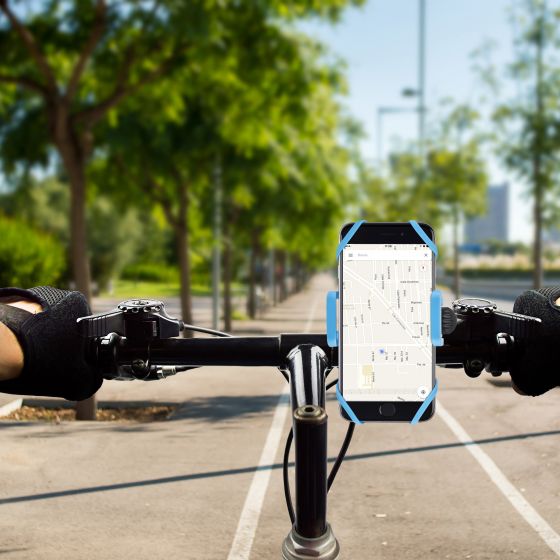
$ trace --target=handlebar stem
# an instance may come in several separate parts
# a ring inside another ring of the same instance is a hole
[[[312,344],[300,344],[292,349],[287,355],[285,365],[281,369],[290,376],[290,395],[295,448],[295,483],[296,491],[295,524],[285,541],[283,550],[284,558],[290,559],[311,557],[325,560],[338,557],[339,545],[326,521],[327,501],[327,427],[328,419],[325,409],[326,394],[325,385],[325,378],[331,369],[331,365],[324,351],[319,347]]]

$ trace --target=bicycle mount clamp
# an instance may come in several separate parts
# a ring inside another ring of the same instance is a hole
[[[174,368],[157,368],[150,363],[150,343],[156,340],[161,340],[179,336],[183,326],[183,322],[169,316],[162,301],[142,299],[134,299],[122,302],[112,311],[101,313],[79,318],[77,322],[80,335],[90,342],[89,354],[94,362],[102,365],[103,369],[111,379],[124,380],[156,380],[176,373]],[[130,366],[117,366],[114,359],[115,349],[124,338],[138,346],[138,356],[131,360]],[[96,344],[100,338],[100,345]]]

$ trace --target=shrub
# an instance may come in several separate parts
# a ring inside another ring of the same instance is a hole
[[[166,264],[154,263],[139,263],[126,266],[120,277],[126,280],[137,281],[171,283],[175,283],[179,281],[179,274],[176,268]]]
[[[23,223],[0,215],[0,286],[15,286],[25,288],[41,285],[56,284],[64,273],[65,265],[65,257],[63,245],[50,236],[38,231]]]

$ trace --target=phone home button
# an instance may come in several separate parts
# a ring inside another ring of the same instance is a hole
[[[396,408],[394,404],[390,403],[385,403],[381,405],[380,404],[379,410],[380,414],[387,417],[394,416],[396,412]]]

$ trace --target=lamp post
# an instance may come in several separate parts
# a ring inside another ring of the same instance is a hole
[[[383,135],[382,118],[385,114],[396,113],[416,112],[418,115],[418,136],[419,152],[422,162],[424,162],[425,152],[425,116],[426,112],[425,99],[425,81],[426,67],[425,60],[426,42],[425,38],[426,18],[426,0],[419,0],[418,35],[418,82],[416,88],[404,88],[401,93],[403,97],[411,98],[413,97],[417,98],[418,102],[416,107],[379,107],[377,114],[377,160],[380,168],[383,156]]]
[[[426,0],[419,0],[418,35],[418,80],[416,88],[406,88],[402,90],[403,97],[416,97],[418,101],[416,110],[418,113],[418,135],[419,153],[423,161],[425,153],[425,123],[426,109],[425,102],[426,48]]]
[[[418,66],[418,114],[419,118],[418,125],[418,136],[420,152],[421,157],[424,158],[425,119],[425,40],[426,6],[425,0],[419,0],[419,40],[418,51],[419,55]]]
[[[383,121],[382,119],[385,114],[391,114],[417,112],[419,109],[412,107],[404,107],[386,106],[382,106],[377,109],[377,161],[380,168],[382,164],[383,154]]]

